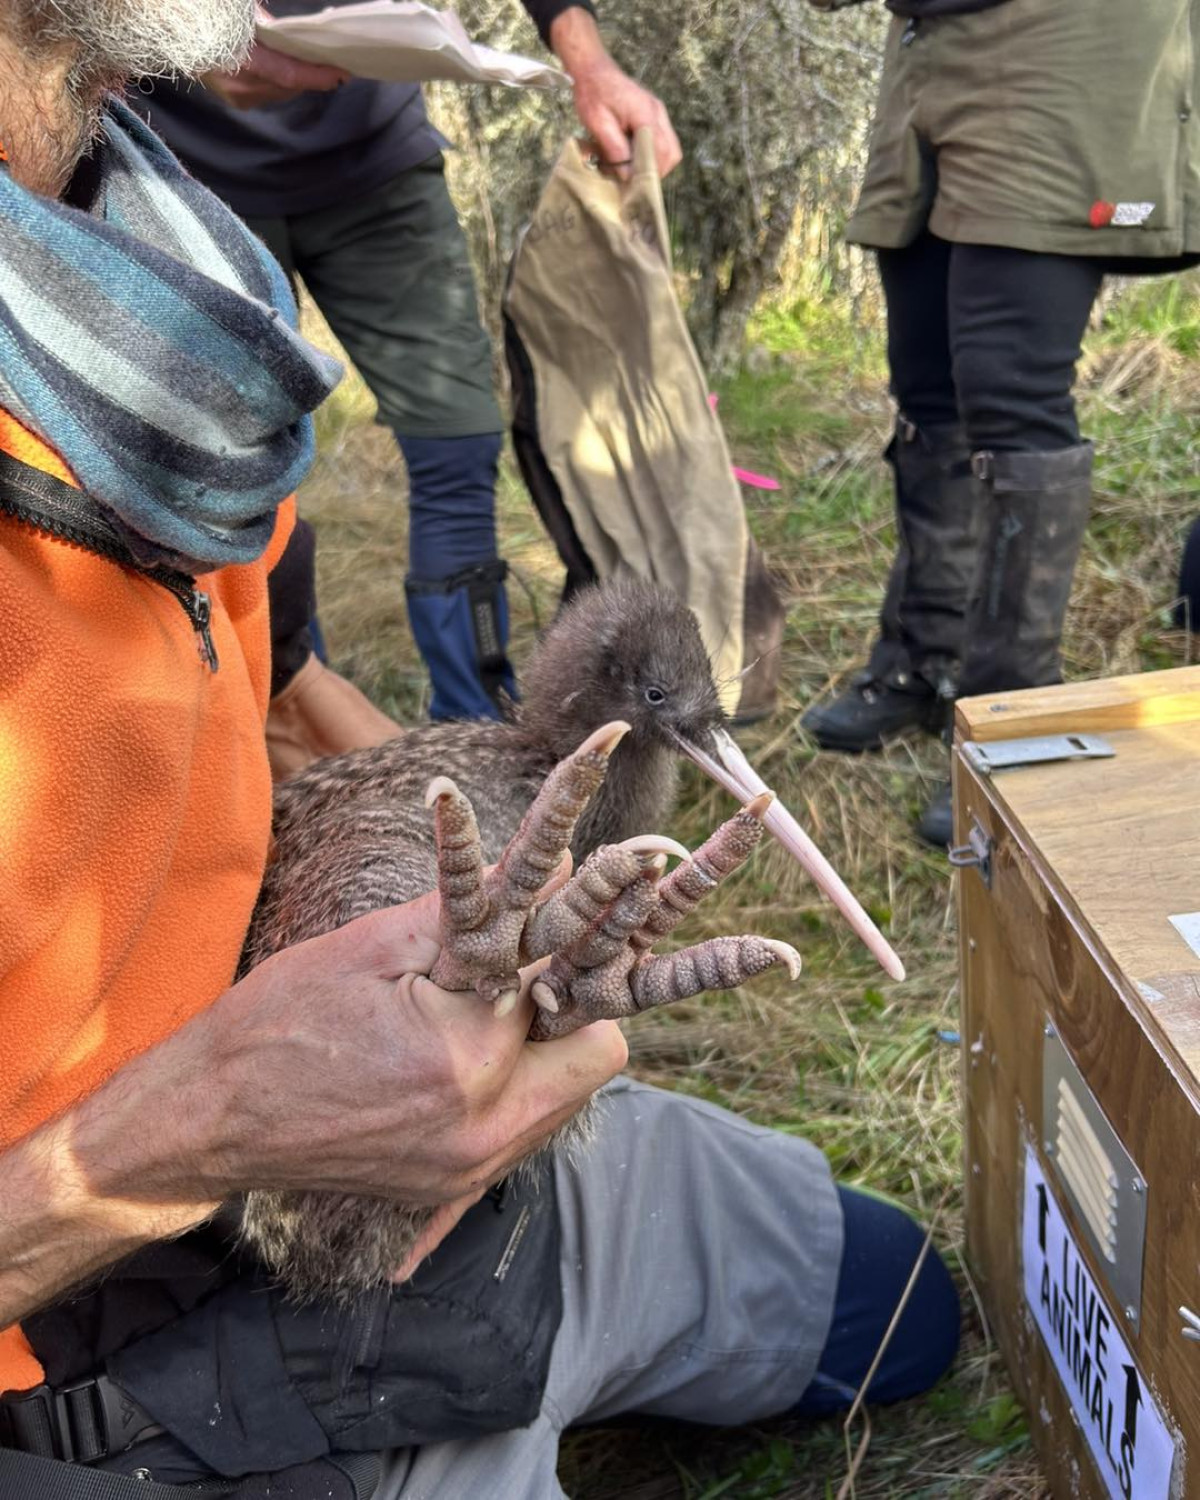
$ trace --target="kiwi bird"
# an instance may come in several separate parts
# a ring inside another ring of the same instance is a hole
[[[277,951],[438,887],[442,894],[443,951],[432,977],[448,989],[474,989],[499,1006],[516,1003],[518,965],[552,956],[532,990],[538,1008],[531,1037],[546,1040],[599,1017],[626,1015],[703,989],[731,987],[781,961],[797,974],[800,959],[787,945],[760,938],[722,938],[659,959],[649,950],[752,851],[765,825],[806,865],[895,977],[904,977],[899,961],[827,863],[755,774],[730,738],[695,618],[675,596],[647,582],[622,580],[581,591],[562,612],[533,653],[512,722],[456,722],[413,729],[386,744],[321,761],[276,789],[273,850],[243,953],[243,973]],[[258,1191],[246,1195],[243,1236],[298,1297],[347,1298],[386,1278],[406,1258],[429,1215],[426,1209],[349,1195]],[[661,881],[662,853],[688,854],[667,840],[638,838],[661,826],[672,807],[681,753],[693,758],[748,806]],[[569,847],[579,873],[545,903],[536,896]]]

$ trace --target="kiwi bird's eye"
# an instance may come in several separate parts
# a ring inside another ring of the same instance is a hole
[[[657,707],[662,705],[666,702],[667,696],[666,692],[662,689],[656,686],[650,686],[645,689],[645,700],[650,706]]]

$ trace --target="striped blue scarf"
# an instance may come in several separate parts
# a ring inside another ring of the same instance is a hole
[[[311,412],[334,386],[341,368],[299,336],[292,292],[280,267],[239,220],[180,166],[163,143],[115,97],[107,105],[94,158],[97,189],[89,212],[26,191],[0,166],[0,403],[59,452],[85,489],[122,526],[140,560],[197,572],[256,559],[269,543],[277,506],[303,478],[314,455]]]

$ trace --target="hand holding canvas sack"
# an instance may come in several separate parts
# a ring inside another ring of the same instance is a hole
[[[708,387],[676,297],[665,213],[650,132],[642,130],[635,139],[632,176],[624,182],[589,165],[579,141],[566,142],[513,260],[505,301],[506,342],[514,394],[513,436],[523,475],[568,571],[568,591],[593,578],[629,572],[661,582],[685,599],[697,617],[727,712],[750,706],[768,712],[773,699],[784,613],[768,573],[753,548],[721,427],[708,401]],[[742,667],[760,663],[754,683],[741,682]]]

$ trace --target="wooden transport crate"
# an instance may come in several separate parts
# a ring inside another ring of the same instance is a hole
[[[1054,1497],[1200,1498],[1200,667],[969,700],[958,704],[954,764],[962,987],[968,1251],[987,1315],[1029,1416],[1031,1430]],[[1112,753],[1103,758],[1039,759],[1023,742],[1057,736],[1068,755],[1083,756],[1097,736]],[[1028,754],[1034,760],[1005,769],[996,763]]]

